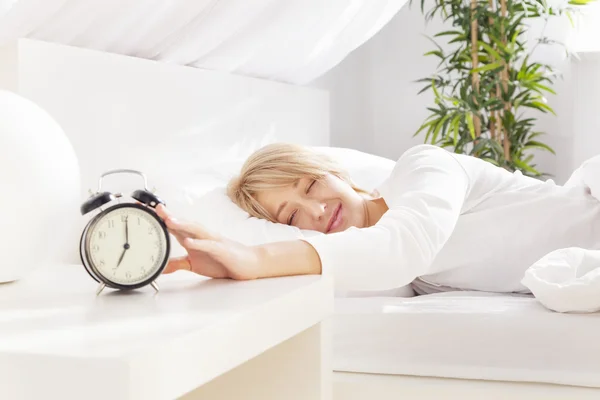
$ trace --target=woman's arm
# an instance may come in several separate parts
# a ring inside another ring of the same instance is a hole
[[[292,241],[278,242],[254,246],[254,250],[258,252],[258,259],[263,271],[264,277],[270,277],[296,275],[315,274],[321,274],[321,262],[317,252],[313,246],[302,240],[294,240]]]
[[[156,211],[165,222],[169,230],[187,251],[186,257],[171,258],[163,273],[170,273],[180,270],[188,270],[206,276],[216,278],[228,278],[244,280],[295,275],[316,274],[321,274],[321,264],[317,252],[310,244],[299,240],[273,243],[256,246],[249,246],[227,239],[208,231],[198,224],[177,220],[164,206],[159,205]]]

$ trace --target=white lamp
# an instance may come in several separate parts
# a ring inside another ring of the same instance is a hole
[[[77,247],[77,243],[71,243],[77,224],[80,195],[80,178],[77,157],[70,142],[57,122],[45,111],[31,101],[12,92],[0,90],[0,282],[8,282],[20,279],[33,270],[55,261],[66,253],[68,247]]]

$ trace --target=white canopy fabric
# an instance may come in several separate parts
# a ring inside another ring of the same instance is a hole
[[[298,84],[303,84],[311,81],[335,66],[351,52],[377,33],[401,8],[408,0],[0,0],[0,45],[23,37],[212,70],[216,70]]]

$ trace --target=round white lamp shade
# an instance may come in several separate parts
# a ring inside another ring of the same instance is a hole
[[[58,123],[45,111],[31,101],[12,92],[0,90],[0,283],[19,280],[35,269],[56,261],[76,243],[71,243],[74,229],[78,227],[77,222],[80,194],[80,179],[78,162],[73,147]]]

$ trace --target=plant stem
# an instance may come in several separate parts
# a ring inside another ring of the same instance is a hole
[[[490,133],[490,137],[492,140],[496,140],[496,131],[495,126],[497,118],[497,112],[493,111],[490,111],[489,125]],[[489,0],[489,7],[491,12],[494,13],[494,0]],[[498,87],[496,87],[496,94],[492,91],[490,95],[491,99],[498,98]],[[489,25],[492,26],[494,21],[490,15],[489,20]],[[489,45],[493,48],[496,47],[492,40]],[[494,56],[491,54],[492,63],[496,61]]]
[[[501,18],[502,16],[501,27],[502,42],[505,46],[507,43],[507,37],[506,37],[504,24],[507,16],[507,11],[506,0],[501,0]],[[510,142],[508,132],[504,128],[504,156],[506,161],[510,161]],[[502,78],[502,82],[504,93],[508,93],[508,64],[505,60],[504,64],[504,68]],[[511,106],[509,102],[505,102],[504,110],[506,111],[510,110]]]
[[[472,69],[474,70],[478,68],[478,25],[476,16],[477,0],[471,0],[471,43]],[[478,113],[474,113],[473,120],[475,132],[475,136],[478,137],[481,135],[481,121],[478,115]],[[472,73],[472,81],[474,94],[477,98],[479,89],[479,73]],[[477,102],[475,99],[475,105]]]

